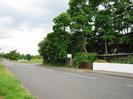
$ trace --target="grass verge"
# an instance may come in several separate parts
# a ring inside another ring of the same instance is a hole
[[[16,79],[15,76],[10,73],[4,66],[0,64],[0,95],[1,97],[2,95],[3,99],[35,99],[27,90],[23,88],[19,80]]]
[[[43,60],[41,59],[31,59],[30,61],[24,60],[17,61],[20,63],[24,63],[35,64],[42,64],[43,62]]]

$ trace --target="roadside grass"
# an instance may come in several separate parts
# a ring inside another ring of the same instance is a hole
[[[0,96],[4,98],[2,99],[35,99],[35,97],[34,97],[29,93],[31,92],[29,92],[23,87],[22,86],[19,80],[16,79],[15,76],[10,73],[4,66],[0,64]]]
[[[34,64],[34,63],[38,64],[42,64],[43,62],[43,60],[41,59],[31,59],[30,61],[24,60],[20,60],[17,62],[21,63],[25,63]]]

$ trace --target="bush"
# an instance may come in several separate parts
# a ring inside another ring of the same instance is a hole
[[[133,56],[129,56],[127,57],[122,57],[111,60],[111,62],[116,63],[122,63],[129,64],[133,64]]]
[[[77,65],[78,63],[78,65],[84,62],[91,62],[91,63],[95,61],[96,59],[97,54],[95,53],[87,53],[89,54],[83,53],[77,53],[74,57],[74,65]]]
[[[97,58],[97,54],[95,53],[89,53],[88,56],[88,61],[90,62],[94,62]]]

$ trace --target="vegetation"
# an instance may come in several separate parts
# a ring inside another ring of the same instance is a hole
[[[17,62],[22,63],[35,64],[42,64],[43,62],[43,60],[41,59],[31,59],[30,61],[26,60],[20,60]]]
[[[25,56],[25,60],[26,58],[29,62],[32,58],[33,57],[29,54],[26,54]]]
[[[55,18],[54,21],[55,25],[53,27],[54,32],[53,33],[49,33],[47,37],[47,39],[46,37],[43,41],[42,40],[39,44],[40,49],[39,50],[40,55],[43,57],[44,61],[44,62],[54,64],[63,64],[65,63],[67,58],[68,44],[69,39],[70,35],[67,31],[67,29],[66,31],[68,24],[69,26],[70,19],[68,15],[68,13],[62,13],[62,14]]]
[[[112,63],[120,63],[129,64],[133,64],[133,56],[130,56],[126,57],[121,57],[111,60]]]
[[[9,53],[0,53],[0,57],[2,58],[6,58],[12,60],[18,60],[16,61],[20,60],[24,60],[27,61],[25,60],[30,61],[37,60],[41,60],[41,57],[37,55],[35,55],[25,54],[27,55],[21,54],[15,50],[12,50],[14,51],[10,51]]]
[[[109,54],[116,53],[129,52],[127,53],[133,52],[133,4],[133,0],[70,0],[69,4],[69,8],[66,12],[61,14],[54,19],[53,32],[49,34],[48,35],[44,40],[39,43],[39,52],[40,54],[43,58],[44,62],[48,63],[57,64],[64,64],[66,63],[67,53],[71,53],[75,58],[77,53],[86,53]]]
[[[3,96],[4,98],[5,99],[35,99],[30,93],[21,86],[20,81],[17,80],[14,75],[13,75],[2,65],[0,65],[0,96]]]
[[[19,53],[15,50],[11,51],[10,52],[5,54],[3,53],[0,55],[1,57],[13,60],[17,60],[21,58],[20,53]]]
[[[91,62],[91,63],[95,61],[96,59],[97,54],[93,53],[85,54],[87,53],[77,53],[74,58],[74,64],[75,66],[78,65],[83,62]]]

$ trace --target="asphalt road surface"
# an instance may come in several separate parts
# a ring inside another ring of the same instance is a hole
[[[99,74],[93,73],[74,72],[74,71],[59,69],[52,68],[48,68],[44,66],[32,64],[33,65],[23,64],[18,64],[7,61],[2,62],[4,63],[11,72],[15,74],[18,79],[21,80],[22,83],[35,97],[36,95],[37,99],[133,99],[133,79],[124,78],[120,77],[116,77]]]

